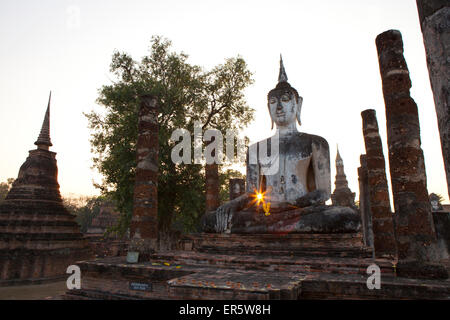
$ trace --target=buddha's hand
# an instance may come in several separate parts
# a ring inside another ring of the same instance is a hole
[[[310,192],[296,200],[295,205],[302,208],[305,207],[324,204],[327,199],[328,199],[327,194],[327,193],[321,190],[315,190],[311,192]]]
[[[235,201],[230,201],[220,206],[216,211],[216,223],[215,228],[216,232],[224,232],[228,229],[234,212],[236,211],[237,205]]]

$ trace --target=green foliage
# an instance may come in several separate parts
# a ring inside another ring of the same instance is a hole
[[[70,212],[76,216],[76,221],[80,226],[81,232],[85,233],[92,223],[93,218],[94,218],[99,214],[101,206],[108,200],[105,197],[102,196],[98,197],[90,197],[68,198],[63,198],[64,205]]]
[[[201,67],[187,63],[187,55],[170,51],[171,41],[153,36],[150,54],[142,58],[140,62],[134,61],[128,54],[117,52],[113,54],[110,70],[115,76],[115,83],[100,88],[98,102],[105,110],[101,113],[93,112],[86,114],[92,131],[91,142],[94,166],[104,177],[102,183],[96,185],[104,195],[108,195],[116,202],[121,215],[116,231],[122,235],[128,227],[131,219],[134,179],[136,163],[137,117],[139,106],[139,96],[144,93],[156,95],[159,99],[159,146],[158,213],[160,230],[171,230],[175,222],[182,231],[192,231],[204,209],[204,171],[199,164],[175,165],[170,158],[171,150],[176,142],[169,141],[173,131],[178,128],[184,128],[193,133],[194,121],[202,121],[203,129],[214,128],[221,130],[243,128],[252,120],[254,111],[245,102],[243,91],[252,81],[251,76],[243,59],[239,57],[227,59],[224,64],[219,65],[206,73]]]
[[[10,190],[15,179],[13,178],[8,178],[6,182],[1,182],[0,185],[0,203],[5,199],[9,191]]]

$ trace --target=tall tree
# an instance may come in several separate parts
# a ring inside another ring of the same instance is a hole
[[[64,206],[69,210],[69,212],[76,216],[75,221],[80,225],[80,229],[82,233],[86,233],[88,228],[91,226],[93,218],[95,218],[99,213],[101,208],[104,204],[110,202],[106,197],[100,196],[86,197],[82,196],[77,198],[65,197],[63,199]]]
[[[7,182],[1,182],[0,185],[0,202],[2,202],[6,197],[9,191],[10,190],[15,179],[13,178],[9,178],[8,177]]]
[[[170,230],[174,224],[182,227],[184,231],[192,231],[204,210],[204,172],[200,164],[174,164],[171,159],[171,150],[176,143],[169,140],[174,129],[183,128],[193,133],[194,121],[200,121],[203,125],[203,129],[214,128],[221,130],[244,128],[253,118],[253,111],[245,101],[243,91],[252,81],[251,74],[244,60],[240,57],[230,58],[210,71],[205,71],[199,66],[188,63],[186,54],[170,51],[171,42],[156,35],[152,40],[150,53],[142,58],[140,62],[134,61],[129,54],[118,52],[113,54],[110,70],[115,76],[114,83],[102,87],[97,102],[104,107],[104,112],[93,112],[86,114],[92,131],[91,141],[94,165],[104,177],[102,183],[96,185],[104,194],[108,194],[115,200],[122,215],[116,230],[122,233],[128,228],[131,217],[135,169],[136,165],[137,117],[140,94],[149,93],[158,96],[160,109],[158,118],[159,126],[159,146],[158,210],[159,228],[163,231]]]

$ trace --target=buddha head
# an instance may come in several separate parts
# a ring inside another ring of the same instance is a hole
[[[295,122],[296,120],[301,126],[301,119],[300,117],[303,98],[299,96],[298,91],[287,82],[287,77],[281,56],[280,57],[280,72],[277,86],[268,93],[268,107],[272,122],[272,130],[274,122],[277,124],[277,127],[286,127]]]

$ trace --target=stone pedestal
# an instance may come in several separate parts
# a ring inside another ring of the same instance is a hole
[[[137,151],[137,162],[134,194],[133,215],[130,227],[130,237],[131,241],[129,251],[136,251],[140,253],[140,259],[145,260],[148,255],[158,249],[158,213],[157,192],[158,170],[158,154],[159,150],[158,133],[158,108],[157,97],[150,95],[143,95],[141,98],[141,103],[139,112],[138,137],[136,149]]]
[[[370,191],[368,181],[368,175],[366,155],[360,155],[360,165],[362,165],[358,168],[359,194],[359,207],[361,214],[361,218],[363,234],[363,238],[365,246],[373,247],[373,236],[372,217],[370,205]]]
[[[378,127],[375,110],[370,109],[362,112],[363,130],[366,152],[367,173],[369,190],[370,207],[372,218],[372,222],[374,249],[376,258],[387,257],[394,259],[396,256],[396,243],[394,233],[393,218],[390,206],[388,187],[385,169],[385,161],[380,137]]]
[[[83,278],[81,290],[69,290],[63,299],[97,299],[113,300],[122,299],[231,300],[249,300],[262,299],[266,300],[289,299],[390,299],[448,299],[450,292],[450,281],[443,281],[416,279],[408,279],[397,277],[391,261],[372,259],[370,249],[362,246],[360,233],[348,233],[346,234],[299,234],[279,235],[263,234],[236,235],[230,234],[197,234],[185,236],[184,242],[190,243],[189,248],[184,251],[161,252],[153,255],[151,261],[133,265],[126,264],[123,258],[117,257],[85,262],[80,265]],[[382,281],[380,290],[371,290],[367,288],[367,267],[375,263],[380,268]],[[178,308],[170,318],[177,318]]]
[[[234,212],[231,221],[231,233],[240,234],[285,234],[308,233],[356,233],[361,231],[361,218],[358,210],[348,207],[320,205],[316,205],[303,208],[299,208],[295,207],[278,209],[276,208],[270,209],[270,214],[265,214],[261,208],[254,205],[243,210]],[[208,212],[202,217],[201,224],[202,231],[208,233],[217,233],[216,226],[219,218],[215,212]]]
[[[230,178],[229,181],[229,187],[230,201],[236,198],[245,193],[245,180],[240,178]]]
[[[417,4],[427,59],[430,80],[433,93],[440,135],[443,157],[447,180],[449,197],[450,195],[450,65],[449,61],[450,51],[450,3],[446,0],[417,0]]]
[[[376,41],[386,109],[387,131],[391,179],[393,191],[396,225],[396,234],[398,245],[398,274],[402,276],[427,278],[432,277],[440,278],[447,277],[447,273],[443,267],[434,263],[439,261],[441,257],[436,245],[436,237],[428,194],[423,152],[421,148],[418,112],[416,104],[410,95],[411,82],[406,62],[403,55],[403,45],[401,33],[396,30],[389,30],[377,36]]]

